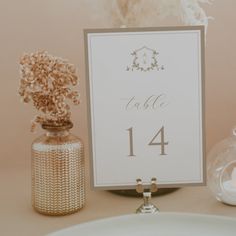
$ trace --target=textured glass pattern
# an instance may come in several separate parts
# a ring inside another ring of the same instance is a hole
[[[85,202],[85,181],[84,177],[85,173],[83,146],[81,140],[71,134],[67,131],[48,131],[47,133],[34,141],[32,145],[32,204],[35,210],[43,214],[52,215],[61,215],[70,214],[75,212],[82,208]]]

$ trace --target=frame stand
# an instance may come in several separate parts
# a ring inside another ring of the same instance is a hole
[[[137,184],[136,191],[143,194],[143,200],[144,202],[136,211],[137,214],[144,214],[149,213],[153,214],[154,213],[158,213],[159,211],[159,210],[155,205],[150,202],[151,196],[153,192],[157,192],[158,190],[157,184],[156,181],[157,181],[156,178],[152,178],[151,181],[150,190],[146,192],[144,190],[143,184],[141,179],[137,179]]]

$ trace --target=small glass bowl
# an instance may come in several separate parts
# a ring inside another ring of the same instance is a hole
[[[208,185],[211,191],[218,201],[231,205],[236,205],[236,128],[234,128],[231,136],[223,140],[214,146],[208,155],[207,160],[208,166],[207,170],[208,178]]]

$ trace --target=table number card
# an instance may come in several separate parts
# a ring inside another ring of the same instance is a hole
[[[90,150],[93,187],[105,189],[120,189],[135,188],[137,178],[141,178],[145,185],[150,183],[151,178],[156,177],[160,187],[174,187],[186,185],[201,185],[205,183],[204,128],[204,28],[200,26],[188,27],[142,28],[128,29],[97,29],[85,30],[85,37],[87,72],[87,82],[89,106],[90,132]]]

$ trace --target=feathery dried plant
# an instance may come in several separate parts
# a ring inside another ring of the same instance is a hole
[[[182,21],[185,25],[204,25],[207,27],[209,18],[203,9],[200,5],[200,3],[206,3],[210,4],[212,0],[149,0],[113,0],[112,10],[112,14],[113,20],[116,24],[120,25],[137,26],[149,26],[157,23],[157,17],[164,18],[168,16],[173,16],[180,17]]]
[[[206,30],[207,32],[208,21],[213,18],[208,16],[207,15],[202,6],[205,4],[211,4],[214,0],[101,0],[96,2],[93,0],[86,0],[86,2],[94,12],[94,16],[97,18],[104,18],[104,21],[113,26],[118,27],[122,26],[133,27],[158,26],[162,19],[173,16],[185,25],[205,25]]]
[[[39,52],[28,54],[24,54],[20,59],[20,78],[19,95],[21,96],[24,103],[32,102],[34,106],[39,112],[39,113],[32,121],[31,129],[33,132],[37,124],[42,124],[44,123],[52,125],[62,125],[70,121],[71,114],[68,102],[70,99],[76,106],[80,103],[78,91],[73,91],[71,87],[77,85],[78,79],[75,66],[64,59],[50,55],[45,51],[39,51]]]

